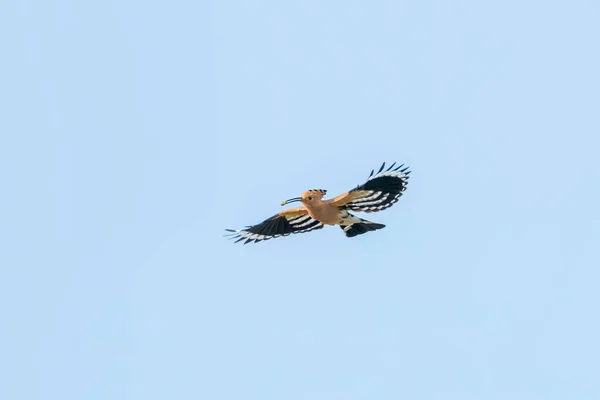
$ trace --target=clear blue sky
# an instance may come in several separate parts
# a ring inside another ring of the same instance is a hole
[[[0,3],[0,312],[0,399],[247,399],[268,400],[441,399],[592,399],[600,397],[600,291],[600,165],[600,56],[598,50],[600,7],[597,1],[298,1],[48,1],[8,0]],[[337,195],[360,183],[383,161],[406,162],[414,169],[410,185],[398,205],[368,218],[388,225],[383,230],[348,240],[337,227],[242,247],[222,238],[223,229],[257,223],[281,210],[280,202],[317,186]]]

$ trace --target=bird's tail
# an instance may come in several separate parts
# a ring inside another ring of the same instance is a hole
[[[340,225],[347,237],[352,237],[363,234],[368,232],[373,231],[384,228],[386,225],[377,223],[362,219],[350,214],[351,218],[348,218],[348,224],[344,225]]]

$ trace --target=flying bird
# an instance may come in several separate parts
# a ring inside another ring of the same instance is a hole
[[[385,161],[376,174],[373,170],[364,184],[360,185],[349,191],[329,200],[322,200],[327,191],[322,189],[312,189],[305,192],[300,196],[281,202],[282,206],[294,202],[301,202],[303,206],[284,210],[258,224],[235,230],[227,229],[231,239],[236,239],[236,243],[245,240],[244,244],[266,240],[292,234],[307,232],[323,228],[326,225],[339,225],[347,237],[354,237],[372,231],[384,228],[385,225],[369,221],[353,215],[349,211],[375,212],[387,209],[399,200],[407,186],[410,172],[408,167],[403,164],[395,167],[395,162],[385,170]]]

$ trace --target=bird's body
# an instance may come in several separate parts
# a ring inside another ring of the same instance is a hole
[[[331,200],[326,200],[316,199],[311,202],[306,202],[304,203],[308,213],[312,218],[324,224],[331,225],[339,224],[342,218],[342,211],[337,207],[331,206]],[[305,196],[307,193],[311,193],[306,191]]]
[[[332,199],[322,200],[327,190],[319,189],[306,190],[301,196],[284,201],[282,205],[294,202],[301,202],[303,206],[285,210],[258,224],[237,230],[228,230],[237,241],[246,240],[245,243],[258,242],[281,236],[286,236],[292,233],[300,233],[323,228],[324,225],[339,225],[348,237],[353,237],[371,231],[382,229],[385,225],[368,221],[351,214],[348,210],[370,212],[377,212],[390,207],[397,201],[406,188],[410,172],[407,167],[402,169],[403,165],[393,169],[395,163],[384,171],[385,162],[375,175],[373,170],[366,183]]]

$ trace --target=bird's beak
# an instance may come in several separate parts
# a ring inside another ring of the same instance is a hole
[[[302,198],[300,197],[295,197],[282,202],[281,205],[282,206],[283,206],[290,203],[295,202],[302,201]]]

